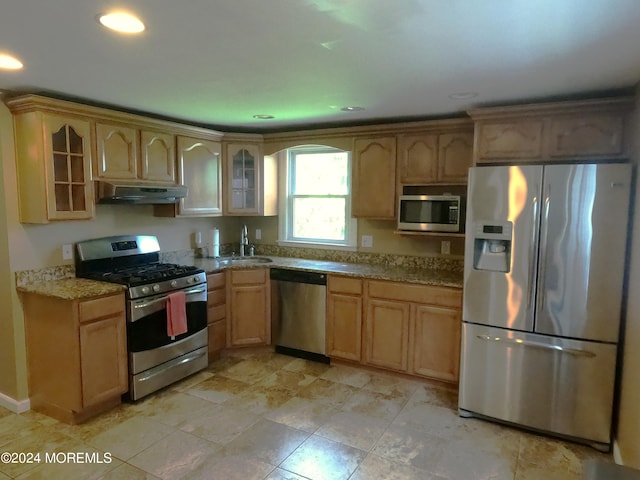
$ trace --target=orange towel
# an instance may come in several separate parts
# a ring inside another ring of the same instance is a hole
[[[184,292],[176,292],[168,295],[166,306],[167,314],[167,335],[173,339],[177,336],[187,332],[186,303],[186,296]]]

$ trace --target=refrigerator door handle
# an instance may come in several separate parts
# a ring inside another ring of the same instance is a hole
[[[488,341],[506,343],[510,346],[514,345],[548,350],[552,350],[563,353],[590,358],[595,357],[595,353],[589,351],[563,347],[558,345],[529,341],[515,338],[496,337],[498,336],[493,337],[488,335],[477,335],[477,339]]]
[[[529,278],[528,283],[528,289],[527,310],[531,312],[535,295],[535,287],[534,289],[536,268],[535,267],[536,253],[538,249],[538,196],[533,196],[533,215],[532,236],[530,244]]]
[[[540,234],[541,238],[540,243],[539,260],[538,265],[537,292],[538,302],[536,308],[537,316],[541,312],[545,302],[545,289],[544,285],[546,272],[546,261],[548,238],[548,225],[550,205],[550,187],[548,184],[546,195],[545,195],[543,216],[541,223]]]

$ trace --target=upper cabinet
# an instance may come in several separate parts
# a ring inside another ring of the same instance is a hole
[[[396,187],[396,139],[392,136],[367,138],[356,138],[354,142],[353,158],[352,199],[352,217],[383,219],[395,219]]]
[[[96,122],[95,126],[96,136],[96,158],[94,166],[94,177],[98,180],[121,180],[176,184],[175,136],[169,133],[147,129],[139,129],[131,125],[100,122]]]
[[[274,157],[264,157],[261,142],[252,142],[250,137],[244,140],[243,136],[234,135],[232,143],[224,142],[224,161],[225,181],[222,188],[225,193],[225,215],[243,215],[262,216],[277,215],[277,164]]]
[[[546,162],[574,160],[606,160],[623,159],[629,156],[630,143],[629,126],[629,115],[633,107],[633,99],[624,97],[607,99],[502,107],[483,108],[470,111],[469,114],[475,122],[475,140],[474,163],[531,162]]]
[[[14,113],[20,221],[24,223],[48,223],[49,221],[87,219],[92,218],[94,214],[93,187],[91,180],[91,161],[90,122],[78,117],[69,115],[60,115],[34,110],[17,102],[6,102]]]
[[[440,133],[433,132],[398,135],[398,176],[400,184],[426,185],[439,183],[452,184],[463,184],[467,182],[468,169],[472,164],[473,140],[473,134],[471,130],[462,132]]]
[[[177,214],[183,216],[222,216],[222,177],[221,146],[220,142],[181,136],[177,138],[178,152],[178,177],[179,183],[186,185],[188,189],[187,196],[179,201],[177,208]]]
[[[139,178],[142,180],[172,183],[176,183],[176,163],[175,146],[176,140],[173,134],[147,130],[140,131],[140,167]]]
[[[96,179],[124,180],[136,180],[138,167],[138,133],[136,129],[122,124],[110,124],[97,122],[95,126],[96,130],[96,147],[97,151],[96,160],[94,171]]]

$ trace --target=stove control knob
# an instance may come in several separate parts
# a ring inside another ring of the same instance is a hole
[[[150,289],[149,288],[148,286],[145,286],[141,288],[141,292],[144,294],[148,294]]]
[[[176,280],[172,280],[170,283],[171,287],[173,287],[174,288],[178,286],[178,282]]]
[[[154,292],[159,292],[160,290],[160,285],[156,284],[154,284],[152,288]]]
[[[196,277],[193,277],[190,281],[195,284],[196,283],[199,281],[199,277],[198,276],[194,276]]]

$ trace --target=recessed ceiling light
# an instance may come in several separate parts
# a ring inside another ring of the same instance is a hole
[[[136,16],[130,13],[122,11],[117,11],[104,14],[99,14],[98,19],[99,23],[108,28],[117,32],[130,34],[143,32],[146,28],[143,22]]]
[[[0,68],[10,70],[18,70],[23,68],[23,63],[15,57],[11,55],[4,53],[0,53]]]
[[[479,94],[476,92],[460,92],[456,93],[453,93],[448,95],[449,99],[460,100],[470,99],[475,97]]]
[[[355,106],[348,106],[341,108],[341,111],[348,112],[362,111],[365,110],[363,107]]]
[[[254,119],[267,120],[276,118],[272,115],[264,114],[263,114],[252,115]]]

